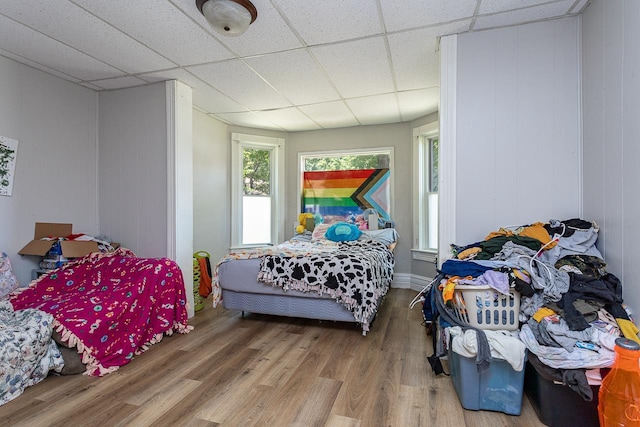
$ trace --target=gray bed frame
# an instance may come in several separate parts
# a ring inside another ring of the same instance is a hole
[[[221,264],[218,271],[220,288],[222,289],[223,305],[226,309],[263,314],[333,321],[356,322],[352,313],[346,308],[328,295],[321,295],[315,292],[305,292],[294,290],[285,290],[257,281],[260,258],[231,260]],[[369,320],[369,325],[374,318],[375,312]],[[362,335],[366,335],[365,330]]]

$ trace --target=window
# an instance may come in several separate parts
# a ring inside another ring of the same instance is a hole
[[[313,213],[316,223],[332,223],[338,221],[344,221],[355,223],[363,229],[369,226],[364,214],[367,209],[374,209],[382,222],[391,220],[391,203],[393,148],[386,148],[304,153],[299,153],[300,177],[299,187],[301,191],[299,211]]]
[[[283,210],[282,204],[284,139],[232,133],[232,140],[232,247],[239,247],[275,244],[283,240],[282,214]]]
[[[437,253],[438,247],[438,175],[439,145],[438,122],[434,122],[414,130],[414,255],[415,259],[436,260],[423,253]]]

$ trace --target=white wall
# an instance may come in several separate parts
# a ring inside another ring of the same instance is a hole
[[[192,148],[192,122],[191,89],[182,83],[172,81],[125,89],[99,93],[99,221],[101,233],[106,234],[141,257],[170,257],[180,265],[183,273],[187,298],[189,302],[189,314],[193,316],[193,281],[192,258],[193,249]]]
[[[395,163],[394,210],[393,216],[400,234],[400,241],[396,249],[396,273],[408,280],[410,274],[432,278],[435,274],[434,266],[429,263],[413,261],[411,255],[412,225],[412,164],[411,157],[413,128],[437,119],[436,114],[408,123],[356,127],[305,132],[287,133],[225,125],[201,113],[194,112],[194,250],[207,250],[211,255],[214,263],[230,249],[230,134],[234,132],[281,138],[285,138],[285,239],[293,235],[293,222],[297,220],[297,169],[298,153],[321,150],[350,149],[393,146]]]
[[[456,145],[455,160],[442,160],[440,167],[454,166],[457,182],[455,186],[457,207],[455,217],[456,244],[467,244],[483,239],[487,233],[500,227],[581,216],[580,105],[579,36],[579,18],[563,19],[487,31],[461,34],[457,36],[456,127]]]
[[[613,1],[593,0],[585,12],[582,20],[583,72],[583,114],[584,216],[597,221],[601,228],[598,245],[608,265],[607,270],[622,279],[624,300],[636,314],[640,313],[640,294],[637,279],[640,275],[640,264],[637,260],[636,244],[640,239],[640,230],[637,224],[640,217],[640,200],[638,166],[640,158],[640,52],[637,47],[640,36],[640,1]]]
[[[167,147],[168,162],[167,185],[168,198],[166,207],[167,213],[168,246],[166,256],[176,262],[180,268],[183,276],[188,304],[186,309],[190,318],[195,314],[194,306],[195,292],[193,286],[193,149],[193,113],[192,88],[176,80],[165,81],[167,96],[165,102],[167,113],[167,126],[168,130]]]
[[[347,149],[386,147],[394,147],[393,192],[392,212],[391,217],[396,223],[396,228],[400,236],[395,252],[396,256],[395,274],[411,274],[412,212],[412,133],[413,129],[410,123],[393,124],[372,126],[362,126],[346,128],[290,133],[287,138],[286,145],[286,184],[285,191],[287,195],[286,205],[285,238],[290,238],[293,234],[293,222],[297,220],[297,197],[300,193],[298,186],[298,152],[306,152]]]
[[[167,119],[165,82],[122,90],[102,92],[99,95],[99,218],[101,233],[120,243],[142,257],[163,257],[167,255]]]
[[[193,162],[194,198],[193,202],[194,222],[194,251],[207,251],[211,256],[210,260],[213,265],[228,252],[230,244],[230,177],[229,173],[230,157],[230,145],[227,132],[227,125],[207,115],[193,110]]]
[[[98,232],[97,219],[96,98],[95,92],[0,56],[0,135],[18,140],[19,144],[12,196],[0,196],[0,250],[9,254],[15,272],[21,284],[25,285],[30,281],[32,268],[37,267],[38,257],[22,256],[16,254],[33,236],[35,222],[55,222],[72,223],[76,232],[94,234]]]

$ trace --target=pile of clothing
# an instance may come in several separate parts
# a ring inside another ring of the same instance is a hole
[[[450,308],[456,284],[478,284],[487,285],[503,294],[515,289],[520,295],[519,330],[508,334],[520,340],[528,350],[530,362],[547,378],[559,379],[588,400],[593,399],[591,385],[599,385],[602,379],[601,368],[609,368],[614,362],[615,338],[622,336],[640,342],[637,328],[622,303],[622,284],[616,276],[606,270],[606,264],[596,245],[599,228],[595,222],[578,219],[570,219],[565,221],[553,220],[522,226],[502,228],[487,235],[484,240],[463,246],[452,245],[453,258],[444,262],[432,287],[424,295],[424,311],[438,317],[441,334],[436,334],[433,361],[443,354],[449,338],[448,326],[459,326],[464,330],[475,329],[452,318]],[[486,351],[482,331],[475,331],[478,336],[476,361],[480,371],[490,358]]]

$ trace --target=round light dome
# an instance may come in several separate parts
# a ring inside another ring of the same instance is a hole
[[[248,6],[252,7],[256,15],[255,9],[251,3],[247,1],[223,0],[206,0],[202,6],[202,12],[214,30],[221,34],[228,35],[240,35],[246,31],[255,18],[254,14],[248,8]]]

